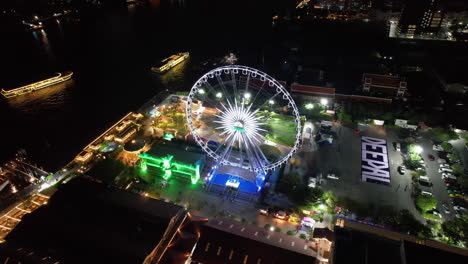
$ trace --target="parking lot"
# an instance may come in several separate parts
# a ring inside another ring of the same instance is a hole
[[[397,167],[402,164],[403,160],[400,152],[396,151],[391,143],[398,140],[396,134],[381,127],[371,126],[360,126],[358,135],[355,130],[334,123],[330,131],[334,138],[332,145],[322,145],[318,150],[313,160],[319,173],[322,173],[322,189],[326,191],[330,190],[334,192],[339,196],[345,196],[364,204],[373,204],[377,206],[386,205],[390,205],[398,209],[407,209],[416,216],[419,215],[415,207],[411,197],[411,177],[409,171],[402,175],[397,172]],[[387,140],[387,144],[391,183],[389,185],[366,182],[362,182],[361,171],[361,136],[377,138]],[[320,125],[316,123],[314,134],[320,129]],[[327,174],[333,174],[337,177],[327,178]]]
[[[321,129],[320,123],[315,123],[309,127],[313,127],[313,135],[318,139],[317,132],[333,135],[333,142],[329,144],[321,144],[316,151],[312,150],[307,153],[309,167],[315,167],[313,174],[320,178],[321,188],[326,191],[333,191],[339,196],[348,197],[362,204],[372,204],[377,206],[390,205],[397,209],[408,209],[418,219],[423,220],[416,208],[411,196],[412,186],[411,171],[407,169],[404,173],[399,173],[397,168],[403,164],[402,150],[404,151],[403,139],[399,138],[394,130],[386,129],[382,127],[361,125],[356,129],[347,128],[339,124],[333,123],[330,129]],[[429,138],[419,137],[416,144],[422,148],[421,156],[424,160],[424,166],[431,185],[426,186],[420,185],[421,190],[432,194],[438,202],[436,208],[441,214],[442,220],[449,220],[455,216],[456,212],[453,208],[452,199],[449,195],[446,185],[439,170],[441,162],[438,158],[438,151],[433,150],[433,143]],[[361,162],[362,158],[361,141],[363,136],[386,140],[390,173],[390,185],[362,181]],[[461,164],[465,164],[467,158],[464,140],[452,141],[455,150],[460,156]],[[402,146],[401,150],[397,150],[396,142],[400,142]],[[310,150],[310,145],[305,147]]]

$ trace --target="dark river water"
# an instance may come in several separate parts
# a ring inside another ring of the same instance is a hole
[[[3,34],[2,41],[5,46],[0,52],[4,68],[1,74],[1,88],[9,89],[33,82],[61,71],[72,70],[74,74],[72,81],[17,98],[0,100],[1,143],[0,160],[8,159],[18,148],[25,148],[31,159],[48,170],[57,169],[69,162],[88,143],[127,112],[135,110],[153,96],[163,89],[178,91],[188,90],[197,77],[202,74],[198,68],[200,62],[212,57],[221,57],[232,51],[240,55],[242,64],[256,66],[260,61],[261,50],[268,42],[271,29],[271,10],[265,1],[218,1],[214,0],[186,1],[152,0],[146,5],[142,5],[98,10],[79,14],[79,22],[66,17],[45,21],[43,30],[31,32],[14,28]],[[161,76],[150,72],[150,67],[161,58],[181,51],[190,51],[191,59],[178,69]]]

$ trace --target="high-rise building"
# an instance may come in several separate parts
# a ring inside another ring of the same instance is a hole
[[[401,13],[398,29],[398,34],[404,37],[411,38],[420,35],[435,33],[439,32],[444,16],[445,12],[440,0],[410,0],[405,4]]]

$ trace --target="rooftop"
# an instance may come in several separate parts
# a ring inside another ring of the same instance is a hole
[[[171,220],[175,216],[183,211],[182,207],[112,188],[81,178],[77,178],[62,186],[51,198],[48,204],[25,216],[20,224],[4,239],[8,242],[0,249],[0,255],[9,254],[12,248],[20,248],[39,256],[47,256],[61,260],[65,263],[142,263],[145,257],[156,247],[163,236]]]
[[[296,84],[292,84],[291,87],[291,92],[296,92],[313,95],[323,95],[334,96],[335,94],[335,88],[330,88],[317,86],[313,86]]]
[[[201,227],[201,235],[196,248],[192,256],[193,260],[205,263],[242,263],[246,264],[255,263],[314,263],[316,255],[316,251],[312,249],[309,243],[305,240],[277,232],[269,231],[259,227],[224,218],[213,218]]]
[[[401,78],[399,77],[387,75],[369,74],[364,74],[363,76],[365,84],[366,83],[368,83],[372,85],[379,86],[389,87],[394,88],[398,88],[400,85]]]
[[[198,148],[190,146],[184,145],[180,145],[169,143],[165,144],[156,144],[146,153],[149,155],[155,157],[165,157],[169,155],[174,156],[174,160],[181,163],[193,165],[200,161],[205,159],[205,154]]]

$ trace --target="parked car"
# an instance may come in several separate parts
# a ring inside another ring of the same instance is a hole
[[[310,179],[309,177],[308,183],[308,187],[315,188],[316,186],[317,181],[316,178],[311,177]]]
[[[419,182],[420,185],[428,187],[432,187],[433,183],[432,185],[432,182],[428,181],[425,181],[420,179]]]
[[[446,214],[450,214],[450,210],[447,204],[443,203],[445,204],[442,204],[443,209],[444,207],[444,211]]]
[[[434,161],[435,159],[435,158],[432,154],[428,154],[428,158],[430,161]]]
[[[436,151],[443,151],[444,149],[440,146],[442,145],[433,145],[433,150]]]
[[[443,168],[439,168],[438,172],[441,173],[446,172],[453,173],[453,170],[449,168],[445,167]]]
[[[459,184],[453,183],[446,183],[446,188],[449,189],[459,189],[461,188],[457,185]]]
[[[268,216],[266,215],[269,215],[269,210],[266,208],[260,208],[259,211],[260,214]]]
[[[450,165],[445,163],[446,164],[440,164],[439,167],[442,168],[450,168]]]
[[[288,221],[291,222],[296,223],[300,223],[301,221],[301,217],[298,215],[294,213],[290,215],[289,214],[289,218]]]
[[[452,203],[454,206],[458,206],[465,207],[466,205],[465,201],[463,200],[465,199],[456,198],[452,198]]]
[[[447,173],[442,173],[442,179],[448,178],[456,180],[457,179],[453,174]]]
[[[432,196],[434,195],[430,192],[426,191],[422,191],[421,194],[423,195],[427,195]]]
[[[449,194],[454,193],[458,193],[459,195],[460,191],[456,189],[450,189],[452,190],[448,190],[448,192]]]
[[[396,151],[401,151],[401,144],[397,142],[396,145]]]
[[[440,164],[446,164],[447,162],[445,159],[439,158],[438,157],[437,162]]]
[[[288,216],[286,212],[284,211],[280,211],[282,210],[278,211],[274,214],[274,217],[279,219],[286,220],[287,220]]]
[[[398,166],[397,171],[398,171],[400,175],[404,175],[406,171],[406,170],[405,166],[401,165],[403,166]]]
[[[430,213],[434,215],[438,216],[442,218],[442,216],[440,212],[436,209],[434,209],[427,212]]]
[[[449,178],[445,178],[443,179],[445,183],[456,183],[458,182],[454,179]]]
[[[465,212],[468,210],[464,207],[460,206],[453,206],[453,209],[457,211],[461,211]]]
[[[419,180],[422,181],[430,182],[430,181],[429,177],[425,176],[419,176]]]
[[[330,170],[327,175],[327,178],[332,179],[338,180],[340,178],[332,171],[334,170]]]
[[[464,198],[463,195],[456,193],[450,193],[449,196],[452,197],[460,198]]]

